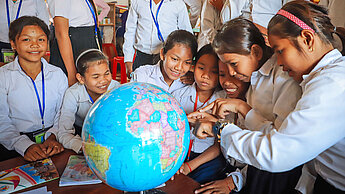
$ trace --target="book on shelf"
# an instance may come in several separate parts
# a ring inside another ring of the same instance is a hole
[[[0,172],[0,192],[9,193],[30,187],[39,184],[54,180],[59,178],[59,175],[55,166],[50,158],[46,159],[27,164],[10,169],[6,170]]]
[[[60,179],[59,187],[60,186],[80,185],[91,184],[97,184],[103,182],[99,179],[98,179],[96,175],[94,175],[90,168],[88,166],[84,156],[76,155],[72,155],[71,157],[70,155],[68,162],[64,171]]]

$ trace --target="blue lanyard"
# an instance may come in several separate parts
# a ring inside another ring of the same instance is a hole
[[[150,9],[152,17],[156,26],[158,35],[158,39],[163,42],[164,42],[164,39],[162,35],[159,27],[158,18],[158,14],[162,5],[164,0],[161,0],[161,2],[158,7],[156,14],[156,17],[154,17],[154,15],[152,11],[152,0],[150,0]]]
[[[11,22],[10,19],[11,19],[10,16],[9,12],[9,8],[8,1],[10,0],[6,0],[7,15],[8,25],[9,28]],[[22,0],[20,0],[19,6],[17,11],[16,18],[14,19],[18,19],[20,11],[22,4]]]
[[[96,16],[95,11],[89,1],[90,0],[85,0],[93,16],[94,21],[95,25],[95,35],[98,48],[100,49],[100,46],[98,40],[98,33],[97,20]]]
[[[93,105],[94,102],[89,93],[87,92],[89,96],[89,98]]]
[[[41,117],[42,125],[42,129],[44,129],[44,119],[45,103],[45,87],[44,80],[43,63],[41,66],[42,83],[42,92],[43,100],[42,105],[43,103],[43,109],[42,107],[40,99],[36,85],[33,79],[29,76],[28,76],[31,80],[33,84],[35,91],[39,107]],[[25,74],[27,74],[21,66],[20,66],[22,70]]]

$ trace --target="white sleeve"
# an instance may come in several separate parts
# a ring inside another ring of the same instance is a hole
[[[124,62],[133,62],[133,60],[135,52],[134,46],[135,42],[136,32],[137,28],[138,16],[137,10],[135,10],[135,7],[137,7],[137,1],[135,0],[133,0],[131,5],[129,9],[128,17],[126,23],[126,28],[124,36],[123,52],[124,54]]]
[[[42,20],[49,26],[49,12],[46,4],[44,0],[37,0],[36,3],[37,14],[36,16]]]
[[[56,16],[60,16],[65,18],[68,19],[70,18],[69,13],[69,8],[71,5],[71,0],[48,0],[48,5],[51,16],[53,19]]]
[[[8,80],[4,79],[6,78],[4,68],[0,68],[0,135],[0,143],[9,150],[13,150],[14,149],[20,154],[21,154],[23,157],[25,152],[28,147],[35,143],[29,139],[26,135],[20,135],[20,131],[16,128],[12,122],[10,117],[9,116],[9,107],[7,97],[8,99]]]
[[[61,110],[61,115],[59,121],[59,129],[57,134],[57,138],[60,143],[66,148],[71,149],[78,153],[81,147],[81,139],[79,135],[74,135],[75,131],[74,127],[75,117],[76,112],[77,114],[78,107],[77,96],[71,92],[73,90],[68,89],[65,94]]]
[[[193,32],[190,21],[186,5],[185,5],[182,0],[181,3],[179,14],[177,19],[177,23],[178,29],[182,29],[190,32],[193,33]]]
[[[297,104],[295,110],[288,115],[279,129],[273,129],[267,135],[260,131],[255,131],[243,130],[232,124],[228,124],[223,130],[221,136],[221,141],[222,149],[226,150],[226,154],[240,161],[256,167],[256,168],[272,172],[282,172],[290,170],[313,159],[321,153],[332,146],[345,137],[345,120],[339,117],[339,115],[345,115],[345,103],[344,99],[345,93],[345,87],[344,83],[338,80],[343,80],[342,75],[338,75],[334,72],[326,72],[321,76],[314,78],[307,83],[302,97]],[[333,77],[337,76],[337,80]]]
[[[238,192],[242,189],[246,182],[247,172],[248,165],[245,166],[245,167],[240,170],[241,169],[236,169],[236,171],[235,172],[231,172],[228,176],[231,176],[235,185],[235,189],[234,190]]]
[[[304,194],[313,194],[314,184],[318,174],[317,173],[315,169],[314,162],[314,160],[311,161],[303,165],[302,172],[301,176],[295,188],[297,190]]]

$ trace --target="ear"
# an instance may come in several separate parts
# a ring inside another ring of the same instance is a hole
[[[77,73],[76,76],[77,79],[80,84],[84,84],[84,77],[79,73]]]
[[[257,44],[253,44],[251,48],[251,55],[253,56],[259,61],[261,60],[263,56],[263,52],[262,48],[258,45]]]
[[[313,32],[309,30],[302,30],[301,35],[301,36],[303,43],[302,43],[308,51],[312,52],[314,49],[315,37]]]
[[[164,60],[164,52],[162,47],[160,50],[160,58],[163,62]]]
[[[15,42],[12,40],[11,39],[10,43],[13,50],[17,49],[16,48]]]

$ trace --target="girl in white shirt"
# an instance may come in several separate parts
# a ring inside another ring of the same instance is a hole
[[[185,30],[175,30],[168,36],[165,42],[163,47],[160,51],[160,61],[155,65],[148,65],[142,66],[135,70],[131,75],[131,81],[135,81],[149,83],[153,84],[160,87],[166,91],[170,93],[176,90],[185,86],[179,79],[186,74],[190,69],[195,55],[197,51],[197,42],[195,36],[191,33]]]
[[[345,40],[344,34],[335,29],[327,15],[327,9],[306,1],[295,1],[285,5],[271,20],[268,27],[269,41],[277,55],[278,64],[295,80],[300,83],[303,93],[295,108],[282,123],[280,127],[274,126],[269,133],[263,133],[258,125],[257,131],[242,130],[232,125],[228,125],[223,129],[221,145],[226,154],[263,170],[278,173],[285,172],[311,160],[316,173],[316,181],[314,185],[314,193],[345,193],[345,151],[345,122],[342,117],[345,113],[345,103],[344,99],[345,93],[345,59],[338,50],[334,49],[332,42],[334,41],[333,34],[339,34],[344,44]],[[241,105],[237,104],[231,111],[242,112]],[[252,110],[249,110],[246,117],[250,116]],[[222,112],[222,107],[217,106],[218,110]]]
[[[185,87],[177,90],[172,93],[173,95],[181,105],[187,114],[194,112],[212,102],[218,98],[224,97],[218,91],[218,58],[211,45],[212,44],[207,44],[198,51],[195,59],[196,63],[194,69],[194,84]],[[225,160],[223,157],[219,157],[197,168],[193,168],[193,172],[184,174],[186,174],[195,180],[200,183],[205,183],[212,180],[222,178],[221,171],[225,165]],[[198,139],[191,132],[191,141],[186,161],[192,161],[200,155],[214,143],[214,137],[209,137],[205,139]],[[186,168],[190,167],[188,163],[184,163],[188,166]],[[194,127],[190,130],[193,131]]]
[[[77,66],[77,76],[78,82],[66,90],[61,110],[61,113],[59,121],[59,129],[57,133],[58,140],[65,148],[72,149],[77,153],[81,150],[82,142],[80,137],[84,120],[88,111],[92,105],[103,93],[120,85],[117,81],[113,80],[109,67],[108,61],[105,55],[100,51],[96,49],[89,49],[80,54],[76,62]]]
[[[62,145],[57,142],[55,136],[49,134],[58,128],[58,121],[63,95],[67,87],[67,79],[61,69],[47,63],[43,58],[47,50],[49,31],[48,26],[41,20],[33,16],[24,16],[12,22],[9,29],[9,37],[12,48],[16,51],[17,55],[16,60],[0,68],[0,124],[1,160],[8,159],[9,150],[14,150],[24,157],[24,160],[33,161],[48,157],[63,151]]]
[[[245,119],[244,123],[246,128],[252,130],[261,130],[262,133],[270,133],[273,126],[280,126],[288,114],[294,109],[295,105],[301,94],[300,88],[297,83],[284,72],[281,67],[277,66],[276,56],[272,54],[271,48],[266,45],[264,39],[259,30],[251,21],[241,18],[237,18],[226,23],[215,37],[213,46],[220,59],[227,65],[230,75],[244,82],[250,82],[250,86],[246,96],[246,101],[238,99],[219,99],[204,109],[212,109],[214,104],[228,104],[225,102],[233,102],[227,110],[240,103],[247,110],[252,110],[247,115],[239,111],[229,111],[219,114],[221,119],[231,112],[239,112]],[[280,193],[294,189],[300,175],[301,167],[297,167],[290,171],[282,173],[276,174],[261,170],[252,166],[248,166],[248,171],[243,173],[228,177],[225,181],[217,181],[202,188],[198,192],[206,190],[214,191],[219,189],[225,192],[229,192],[229,188],[246,193]],[[213,108],[213,114],[218,113],[219,109]],[[223,153],[225,157],[232,156]],[[232,182],[234,176],[235,186]],[[243,184],[245,186],[242,190]]]

